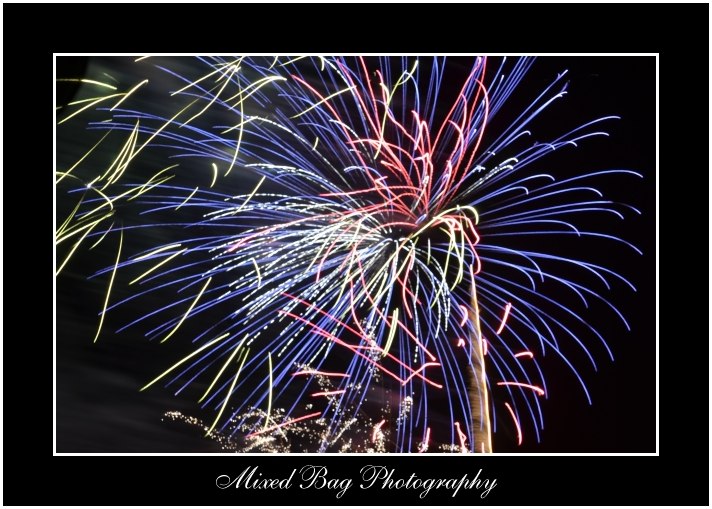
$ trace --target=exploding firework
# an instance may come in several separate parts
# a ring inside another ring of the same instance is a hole
[[[577,218],[600,215],[618,219],[638,210],[609,200],[594,186],[598,178],[640,176],[629,169],[565,173],[542,170],[541,157],[605,133],[599,126],[617,117],[598,118],[543,142],[533,142],[531,128],[548,107],[567,93],[563,72],[504,124],[496,122],[517,95],[534,60],[472,58],[464,73],[462,60],[439,58],[244,57],[240,58],[136,59],[132,68],[157,71],[164,96],[140,99],[150,80],[140,79],[119,93],[115,85],[92,79],[89,84],[111,92],[78,100],[59,113],[59,123],[74,122],[93,111],[92,129],[124,140],[102,172],[82,171],[86,156],[58,174],[58,185],[71,181],[76,204],[57,230],[57,244],[74,239],[56,272],[60,272],[83,242],[101,243],[116,233],[116,261],[95,276],[109,279],[96,338],[106,313],[157,294],[165,301],[121,327],[140,328],[156,341],[191,341],[192,350],[162,371],[141,389],[200,387],[199,403],[212,414],[210,425],[188,418],[230,450],[302,450],[304,442],[312,450],[423,452],[428,451],[491,452],[491,434],[498,424],[514,430],[518,444],[529,432],[538,441],[545,422],[540,399],[547,397],[547,385],[539,361],[546,355],[558,358],[578,379],[584,397],[591,399],[570,352],[578,349],[595,366],[591,342],[608,349],[604,337],[581,309],[597,301],[628,327],[622,315],[603,293],[616,283],[634,288],[626,278],[602,264],[569,254],[571,240],[638,249],[614,235],[578,224]],[[161,232],[152,248],[132,253],[122,250],[125,236]],[[140,210],[140,220],[117,225],[115,210],[127,202]],[[116,275],[124,275],[131,295],[111,301]],[[454,92],[442,84],[455,76],[461,82]]]

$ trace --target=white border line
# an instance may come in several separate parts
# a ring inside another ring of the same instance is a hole
[[[526,56],[550,57],[656,57],[656,87],[655,174],[655,268],[656,272],[655,285],[656,372],[656,452],[651,453],[489,453],[487,457],[495,456],[508,457],[546,457],[553,456],[568,457],[591,456],[627,457],[634,456],[659,456],[659,430],[660,426],[659,405],[659,211],[659,71],[660,53],[537,53]],[[218,456],[241,457],[276,457],[275,453],[79,453],[58,453],[56,445],[56,393],[57,383],[56,360],[57,326],[56,303],[56,276],[53,280],[53,386],[53,456],[201,456],[214,457]],[[412,453],[288,453],[289,456],[302,457],[327,456],[379,456],[396,457],[400,456],[419,457],[452,457],[452,453],[421,453],[416,455]],[[56,85],[56,58],[68,56],[138,57],[147,55],[143,53],[53,53],[53,85]],[[346,56],[476,56],[470,53],[337,53]],[[199,56],[204,55],[199,53],[151,53],[150,56],[164,57]],[[56,110],[53,119],[53,143],[55,172],[57,168],[56,123]],[[291,56],[295,53],[241,53],[240,56]],[[0,264],[2,261],[2,211],[0,211]],[[53,194],[53,221],[56,226],[56,185]],[[487,53],[488,56],[524,56],[518,53]],[[328,53],[300,53],[305,56],[322,56]],[[56,248],[53,254],[53,273],[56,266]],[[53,86],[53,104],[56,104],[56,86]],[[0,69],[0,93],[2,90],[2,73]],[[228,53],[214,53],[218,55],[231,55]],[[2,272],[0,272],[0,284],[2,284]],[[2,313],[0,309],[0,323],[2,323]],[[0,293],[0,306],[3,297]],[[0,152],[2,149],[2,141],[0,141]],[[471,454],[473,458],[478,454]]]

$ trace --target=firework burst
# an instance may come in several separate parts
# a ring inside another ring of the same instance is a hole
[[[61,225],[57,236],[95,236],[93,213],[102,222],[120,197],[135,200],[147,220],[133,227],[115,227],[123,236],[141,228],[170,230],[172,240],[140,253],[117,254],[116,263],[98,275],[130,274],[131,296],[110,304],[107,292],[104,312],[154,293],[172,295],[165,304],[136,318],[123,328],[146,326],[148,337],[160,341],[190,340],[195,347],[142,388],[166,385],[178,391],[202,383],[198,401],[214,415],[205,432],[222,440],[273,440],[283,450],[288,431],[313,424],[315,432],[301,435],[316,450],[354,450],[491,452],[491,434],[499,420],[514,431],[520,444],[526,434],[538,440],[544,423],[540,399],[548,395],[539,359],[546,354],[556,357],[578,378],[584,397],[591,398],[568,353],[573,344],[596,366],[588,345],[593,340],[608,348],[602,335],[569,299],[561,300],[559,286],[586,306],[591,300],[602,303],[628,327],[622,315],[601,293],[617,281],[634,289],[624,277],[597,263],[569,256],[562,246],[572,237],[636,248],[616,236],[574,224],[581,214],[620,217],[636,209],[607,200],[594,186],[597,177],[638,175],[630,170],[611,170],[562,176],[540,170],[539,158],[585,139],[605,135],[597,126],[616,117],[597,118],[544,143],[532,142],[530,128],[549,105],[567,93],[562,73],[504,128],[490,129],[533,65],[533,59],[473,59],[454,93],[442,85],[453,71],[445,58],[244,57],[196,59],[200,72],[178,72],[170,60],[137,59],[136,66],[155,66],[171,83],[166,115],[129,106],[137,85],[99,113],[109,116],[90,127],[128,133],[128,141],[104,177],[103,196],[82,201],[90,211],[69,231],[70,220]],[[112,195],[106,192],[143,150],[169,159],[141,183],[127,183]],[[365,445],[344,447],[344,437],[352,427]]]

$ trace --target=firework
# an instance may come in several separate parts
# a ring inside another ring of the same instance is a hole
[[[106,118],[89,123],[91,128],[129,135],[123,149],[99,179],[85,186],[88,191],[103,181],[102,196],[81,201],[91,211],[61,225],[57,239],[98,236],[92,230],[119,199],[131,199],[141,208],[142,222],[113,228],[121,233],[115,264],[96,275],[111,277],[102,314],[154,294],[170,295],[164,304],[136,318],[121,329],[143,327],[150,340],[193,342],[192,352],[166,367],[141,390],[168,385],[178,392],[200,383],[199,403],[213,415],[205,434],[259,449],[272,441],[285,451],[286,434],[305,429],[301,437],[318,450],[339,450],[491,452],[491,434],[499,420],[515,431],[519,444],[528,433],[539,441],[544,422],[540,400],[548,394],[539,359],[546,354],[558,357],[578,379],[585,398],[591,398],[569,354],[572,344],[596,364],[588,346],[593,339],[608,348],[596,325],[559,294],[563,288],[585,305],[598,300],[627,326],[614,304],[600,294],[615,280],[633,288],[623,276],[599,264],[570,256],[562,246],[571,236],[634,247],[613,235],[575,225],[580,215],[638,213],[634,208],[609,201],[593,186],[598,177],[638,175],[626,169],[556,175],[541,169],[539,158],[590,137],[606,135],[597,126],[616,117],[597,118],[544,143],[531,141],[529,129],[548,106],[567,93],[563,75],[556,76],[510,123],[490,132],[535,61],[473,58],[454,93],[442,85],[455,72],[444,58],[243,57],[197,59],[188,73],[174,60],[141,58],[133,65],[160,71],[170,85],[161,108],[148,109],[130,106],[147,81],[138,81],[128,92],[97,99],[59,119],[64,123],[91,107]],[[121,253],[122,237],[144,229],[170,231],[171,241],[137,253]],[[123,171],[149,152],[158,164],[143,181],[121,184]],[[125,274],[132,295],[110,303],[115,274]],[[343,445],[351,429],[361,445]]]

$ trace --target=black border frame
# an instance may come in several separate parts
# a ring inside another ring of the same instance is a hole
[[[671,230],[674,224],[662,208],[694,220],[694,226],[708,232],[702,205],[709,200],[693,197],[707,173],[700,157],[708,143],[706,133],[694,124],[692,113],[707,110],[709,5],[521,4],[495,5],[454,4],[381,6],[376,4],[223,6],[232,16],[216,15],[215,6],[178,4],[149,7],[137,5],[3,5],[5,24],[4,84],[7,127],[4,160],[8,170],[15,165],[14,146],[23,146],[39,132],[47,148],[52,125],[44,119],[48,107],[52,52],[133,51],[149,46],[155,51],[174,52],[190,46],[190,51],[275,51],[285,43],[283,37],[293,37],[295,50],[314,51],[334,43],[344,52],[377,51],[450,51],[470,48],[485,52],[535,53],[560,51],[563,40],[572,52],[660,52],[660,169],[660,219],[660,266],[670,272],[660,272],[660,361],[660,456],[608,457],[462,457],[426,458],[415,464],[402,457],[378,457],[378,464],[406,463],[426,477],[483,468],[483,475],[498,478],[498,488],[486,499],[434,494],[421,501],[416,493],[361,491],[337,502],[350,505],[375,504],[612,505],[708,505],[708,471],[689,459],[708,449],[708,414],[700,411],[709,399],[704,377],[708,349],[698,318],[708,315],[680,284],[691,285],[692,267],[705,267],[693,258],[707,254],[699,241],[679,247]],[[303,498],[290,491],[254,494],[215,488],[216,476],[259,463],[265,471],[284,472],[305,462],[299,457],[51,457],[48,367],[25,373],[29,364],[37,362],[37,341],[48,357],[51,322],[46,320],[49,331],[22,338],[6,329],[3,369],[5,421],[4,432],[4,503],[15,505],[289,505],[327,505],[335,503],[334,494],[311,491]],[[40,234],[36,276],[32,292],[49,284],[49,220],[28,226]],[[365,461],[364,457],[318,457],[335,476],[354,476]],[[35,300],[30,292],[19,298],[10,290],[5,310],[18,305],[18,314],[3,313],[16,328],[20,317],[31,320],[38,308],[27,318],[28,299]],[[270,23],[287,25],[273,40],[260,31],[264,24],[250,28],[249,17],[272,18],[279,7],[281,16]],[[10,215],[4,224],[9,242],[26,238],[27,219]],[[368,41],[374,19],[388,27],[389,39]],[[413,27],[427,22],[432,38],[426,41],[413,34]],[[22,184],[10,180],[26,176],[4,172],[6,194]],[[176,19],[191,23],[189,39],[177,36]],[[18,40],[8,24],[32,20]],[[28,103],[11,99],[29,88],[27,97],[41,98]],[[45,317],[51,307],[49,290],[40,307]],[[22,69],[40,79],[26,79],[8,69]],[[52,163],[52,150],[42,150],[44,165]],[[5,266],[27,267],[27,260],[14,260]],[[245,38],[235,45],[236,31]],[[43,180],[42,192],[53,192]],[[8,251],[9,259],[24,252]],[[34,386],[19,387],[28,378]],[[322,23],[337,16],[339,23]]]

